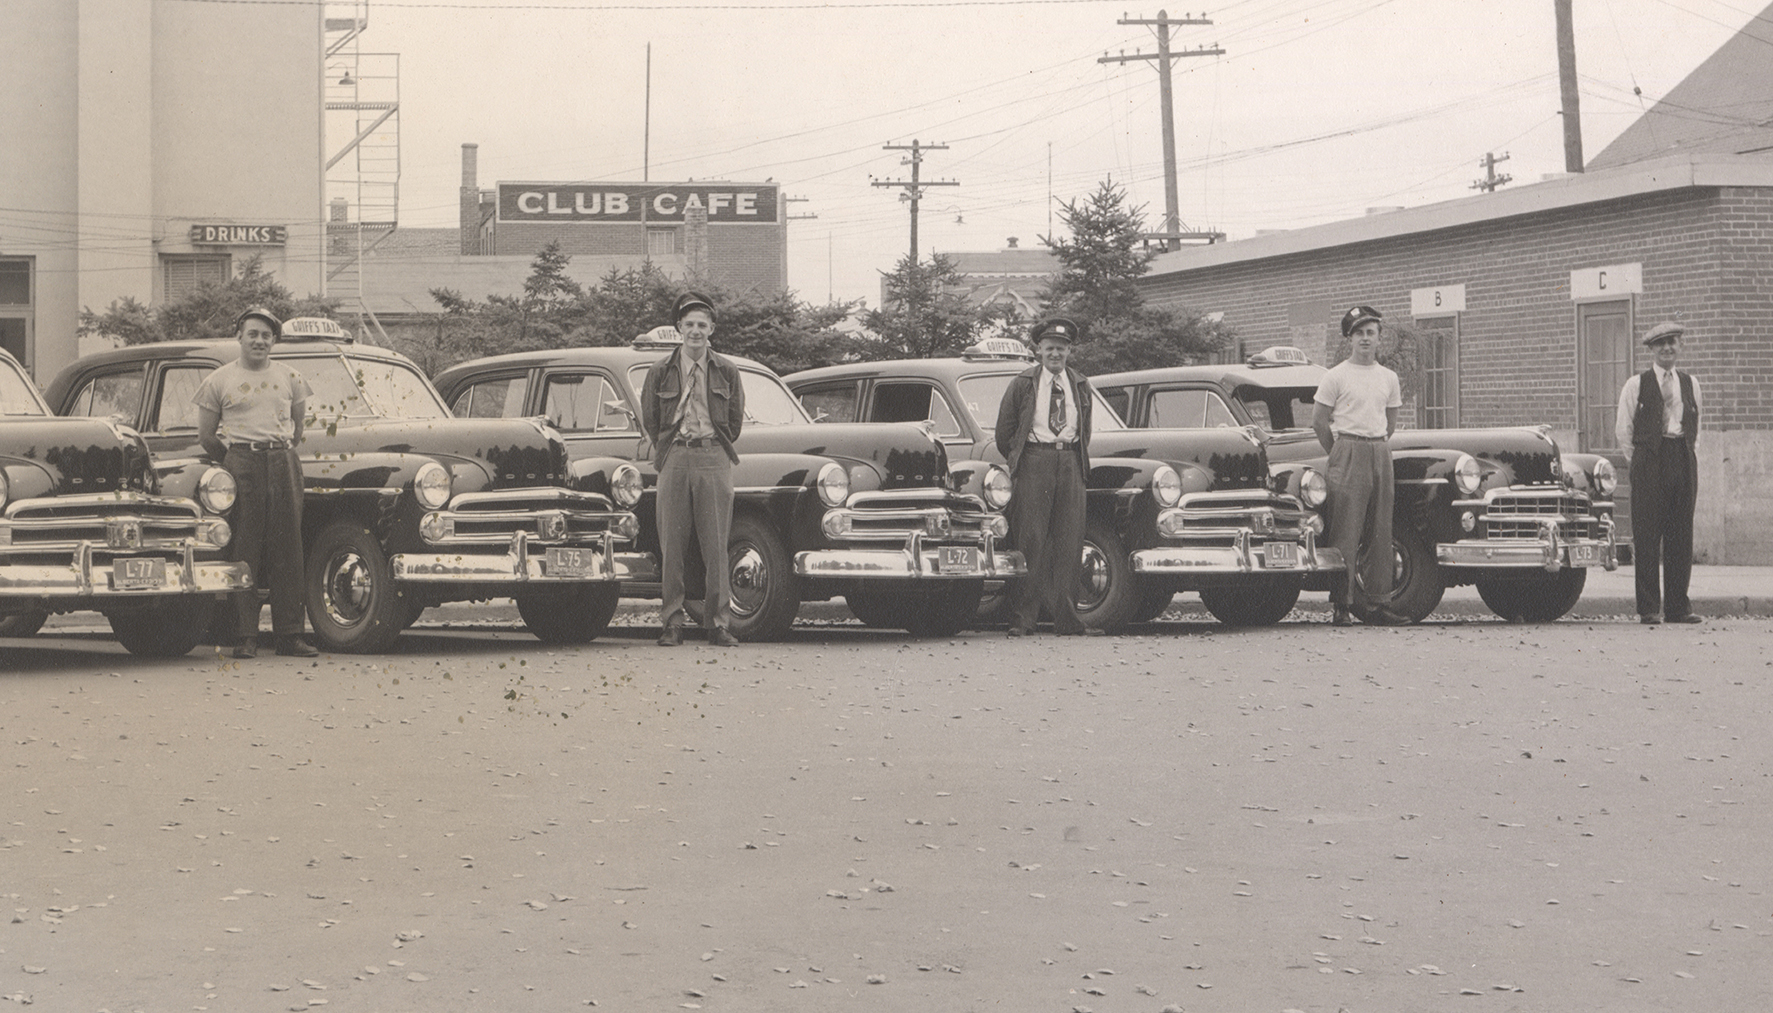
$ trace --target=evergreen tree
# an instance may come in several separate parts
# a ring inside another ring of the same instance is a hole
[[[954,355],[978,340],[994,318],[993,312],[973,304],[965,291],[964,279],[951,259],[936,253],[928,263],[916,262],[907,254],[885,278],[882,307],[869,312],[863,321],[873,336],[862,339],[857,350],[863,359],[874,360],[929,357]]]

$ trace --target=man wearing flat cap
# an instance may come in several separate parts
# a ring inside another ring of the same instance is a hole
[[[1392,525],[1394,504],[1394,475],[1389,443],[1403,402],[1398,374],[1377,362],[1382,330],[1382,314],[1370,305],[1355,305],[1342,316],[1341,332],[1351,343],[1349,358],[1326,371],[1317,389],[1312,427],[1328,454],[1327,473],[1330,545],[1341,552],[1346,565],[1345,577],[1333,596],[1333,625],[1352,626],[1354,612],[1365,620],[1396,625],[1408,621],[1387,606],[1393,585]]]
[[[217,368],[202,381],[192,400],[198,410],[199,441],[209,455],[232,475],[237,487],[230,558],[248,563],[254,587],[236,594],[233,658],[256,658],[260,610],[259,589],[269,588],[277,654],[309,658],[319,653],[303,637],[305,620],[302,592],[304,561],[301,522],[304,482],[297,446],[303,437],[305,402],[312,390],[300,372],[269,355],[281,332],[281,321],[266,309],[255,306],[236,318],[240,357]]]
[[[711,645],[732,647],[739,642],[729,628],[732,618],[727,548],[733,513],[733,467],[739,459],[734,446],[744,421],[744,391],[739,369],[709,346],[716,319],[710,299],[692,291],[681,296],[674,306],[674,324],[682,339],[681,346],[649,367],[643,386],[641,424],[653,447],[653,458],[658,474],[655,508],[661,546],[662,624],[659,646],[678,646],[682,641],[688,551],[692,533],[699,544],[705,576],[704,617]]]
[[[1060,635],[1100,635],[1103,630],[1085,625],[1077,614],[1075,598],[1084,535],[1093,389],[1086,377],[1067,366],[1071,345],[1078,335],[1078,326],[1068,318],[1054,317],[1036,323],[1030,334],[1039,363],[1012,378],[1001,400],[994,436],[997,448],[1007,460],[1015,490],[1009,508],[1011,537],[1026,559],[1027,573],[1015,588],[1010,637],[1033,634],[1043,605],[1052,617],[1054,632]]]
[[[1675,370],[1685,328],[1668,320],[1649,329],[1643,341],[1654,361],[1649,369],[1626,380],[1618,402],[1615,435],[1629,462],[1636,604],[1642,624],[1702,622],[1692,611],[1688,594],[1692,563],[1692,535],[1697,486],[1696,448],[1702,403],[1698,383],[1690,373]]]

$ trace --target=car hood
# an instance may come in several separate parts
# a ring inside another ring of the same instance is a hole
[[[800,454],[867,463],[881,474],[881,489],[908,488],[941,485],[947,473],[946,450],[919,425],[908,423],[819,423],[798,425],[751,426],[742,430],[735,447],[742,460],[748,455]]]
[[[307,428],[301,450],[309,489],[382,487],[401,482],[421,458],[445,461],[459,477],[463,468],[480,471],[488,489],[519,488],[541,485],[571,485],[566,447],[557,433],[534,419],[440,418],[436,419],[345,419],[334,423],[323,420]]]
[[[97,418],[32,417],[0,418],[0,467],[5,469],[9,485],[8,500],[87,493],[153,492],[152,462],[146,445],[134,431]]]
[[[1091,434],[1089,449],[1092,459],[1115,457],[1152,459],[1172,464],[1191,464],[1212,473],[1214,489],[1262,488],[1268,484],[1268,460],[1261,444],[1250,431],[1242,428],[1218,428],[1214,429],[1132,429],[1099,431]]]
[[[1499,427],[1482,429],[1431,429],[1398,431],[1390,440],[1396,474],[1399,480],[1429,478],[1434,462],[1449,453],[1463,453],[1501,469],[1507,484],[1555,484],[1560,482],[1562,472],[1556,443],[1536,427]]]

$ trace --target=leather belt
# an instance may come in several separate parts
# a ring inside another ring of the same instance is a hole
[[[1340,432],[1335,434],[1335,440],[1341,440],[1345,439],[1363,441],[1370,441],[1374,442],[1388,440],[1387,436],[1366,436]]]
[[[289,449],[291,445],[288,441],[278,440],[268,441],[241,441],[228,444],[228,450],[239,450],[253,452],[265,452]]]
[[[1048,442],[1032,441],[1027,445],[1032,448],[1063,451],[1073,449],[1078,446],[1078,441],[1058,441]]]
[[[695,449],[714,446],[718,443],[716,437],[699,437],[697,438],[679,438],[673,441],[673,445]]]

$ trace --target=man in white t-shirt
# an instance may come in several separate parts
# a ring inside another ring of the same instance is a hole
[[[255,589],[237,593],[235,658],[255,658],[261,605],[257,589],[269,587],[277,654],[311,658],[319,652],[303,638],[304,616],[302,599],[303,557],[301,515],[304,487],[297,445],[302,439],[305,400],[312,391],[300,372],[269,357],[282,323],[266,309],[252,307],[236,320],[240,355],[207,375],[191,399],[198,409],[199,437],[202,447],[234,477],[237,486],[230,559],[248,562]]]
[[[1333,623],[1338,626],[1352,626],[1351,611],[1359,611],[1364,620],[1396,625],[1409,621],[1388,609],[1393,577],[1392,518],[1394,503],[1394,475],[1389,443],[1403,399],[1398,374],[1377,362],[1383,316],[1371,306],[1358,305],[1346,311],[1341,322],[1342,334],[1351,340],[1350,357],[1327,371],[1316,392],[1312,427],[1329,455],[1327,470],[1330,545],[1341,551],[1347,568],[1345,579],[1333,597]]]

